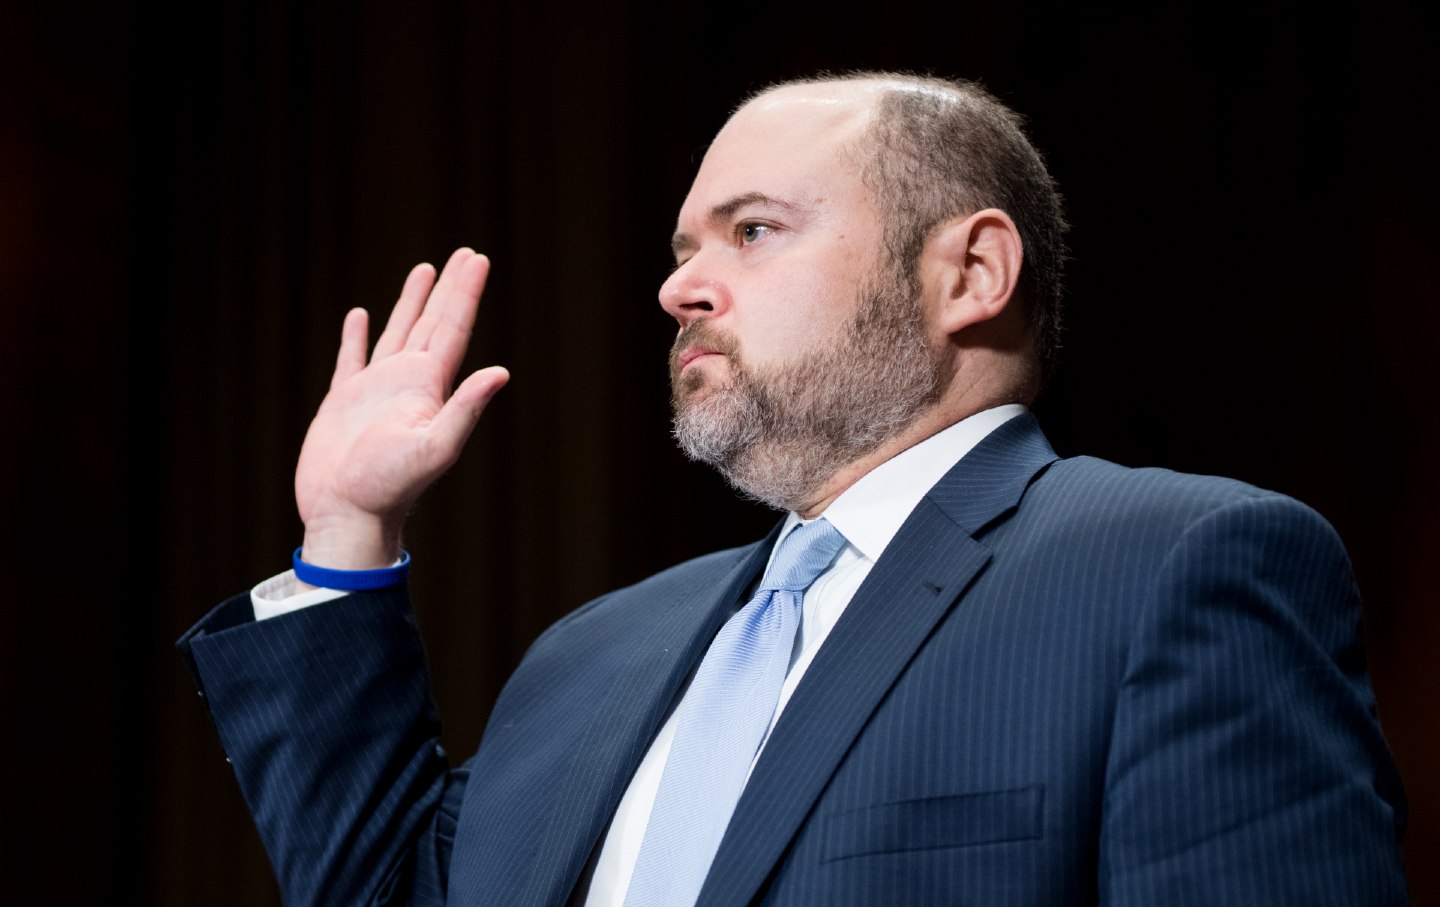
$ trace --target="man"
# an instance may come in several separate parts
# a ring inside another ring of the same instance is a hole
[[[477,753],[457,769],[447,767],[403,584],[402,517],[421,491],[453,461],[506,372],[491,367],[453,384],[488,266],[483,256],[457,251],[438,278],[424,265],[413,271],[367,363],[365,313],[347,316],[334,380],[305,441],[295,484],[305,535],[296,568],[221,606],[181,640],[291,904],[1400,904],[1406,899],[1398,847],[1404,804],[1363,670],[1358,601],[1344,550],[1323,520],[1294,501],[1233,482],[1056,457],[1028,412],[1053,349],[1064,224],[1052,181],[1010,112],[975,86],[875,74],[778,86],[742,106],[713,142],[679,215],[674,271],[659,296],[680,329],[671,357],[676,436],[687,452],[718,467],[739,489],[790,514],[762,543],[697,559],[581,607],[537,639],[501,695]]]

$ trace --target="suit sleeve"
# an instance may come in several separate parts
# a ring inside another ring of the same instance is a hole
[[[1405,804],[1365,674],[1358,596],[1347,557],[1332,529],[1316,513],[1281,495],[1258,495],[1216,509],[1187,526],[1156,574],[1151,604],[1135,627],[1119,691],[1101,827],[1099,886],[1102,904],[1400,905],[1409,903],[1398,849]]]
[[[440,724],[431,700],[423,652],[406,596],[400,591],[363,593],[261,622],[253,621],[248,594],[223,603],[177,643],[199,686],[270,858],[286,905],[442,904],[455,823],[465,783],[465,771],[451,771],[438,742]]]

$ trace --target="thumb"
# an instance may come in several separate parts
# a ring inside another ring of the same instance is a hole
[[[471,374],[460,384],[432,421],[433,439],[436,447],[447,452],[449,461],[456,459],[487,405],[494,396],[509,380],[510,374],[504,367],[492,366]]]

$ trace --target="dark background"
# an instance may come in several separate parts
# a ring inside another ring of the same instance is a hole
[[[472,750],[497,687],[541,627],[591,596],[702,551],[755,538],[774,519],[672,450],[663,360],[674,327],[655,305],[674,217],[705,144],[743,93],[775,78],[850,67],[901,67],[980,79],[1026,115],[1067,196],[1074,227],[1067,363],[1039,408],[1059,451],[1238,477],[1300,497],[1329,517],[1347,541],[1366,598],[1369,652],[1382,718],[1413,801],[1406,855],[1417,904],[1440,903],[1440,735],[1437,731],[1440,560],[1436,257],[1433,24],[1405,7],[1368,2],[1325,13],[1305,3],[1136,14],[1114,5],[872,3],[853,15],[829,5],[580,3],[493,2],[164,4],[120,0],[103,6],[32,5],[5,11],[0,35],[0,366],[3,370],[5,603],[0,608],[0,828],[7,902],[52,904],[263,905],[276,899],[267,864],[216,740],[170,643],[216,601],[284,568],[301,534],[289,488],[293,457],[326,384],[345,309],[388,306],[410,265],[471,243],[496,262],[470,364],[505,363],[514,373],[458,467],[424,499],[411,524],[416,591],[452,752]]]

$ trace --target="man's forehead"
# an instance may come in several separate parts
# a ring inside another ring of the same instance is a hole
[[[740,108],[725,125],[710,146],[681,209],[672,243],[677,256],[696,245],[702,230],[721,228],[736,214],[788,211],[809,217],[840,205],[853,217],[874,204],[868,188],[863,183],[856,158],[851,153],[866,132],[876,103],[886,86],[877,80],[791,84],[763,93]]]
[[[705,211],[737,195],[760,192],[797,202],[804,201],[784,189],[798,182],[833,183],[837,175],[853,176],[853,166],[846,153],[863,134],[869,122],[873,94],[842,83],[788,86],[763,94],[737,111],[713,141],[696,176],[688,202],[702,202]]]

